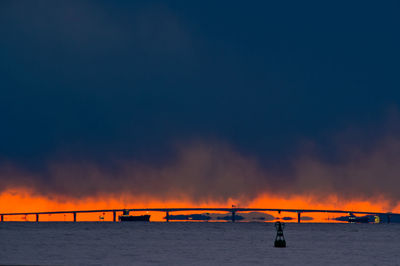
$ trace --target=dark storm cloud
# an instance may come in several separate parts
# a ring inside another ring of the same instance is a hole
[[[56,193],[77,197],[124,189],[130,193],[148,193],[155,189],[164,197],[178,195],[186,188],[194,198],[252,197],[261,191],[276,190],[289,193],[323,190],[343,193],[345,197],[352,193],[341,187],[341,177],[348,179],[358,195],[384,194],[397,199],[389,187],[355,169],[365,167],[346,157],[348,149],[360,150],[360,160],[381,165],[393,153],[385,143],[391,138],[395,144],[399,135],[384,127],[389,111],[398,109],[400,97],[398,75],[399,71],[398,3],[392,2],[378,5],[366,2],[329,5],[320,3],[304,4],[289,2],[278,4],[257,3],[249,4],[226,2],[200,4],[170,1],[123,2],[61,1],[3,1],[0,5],[0,122],[0,158],[2,162],[1,189],[28,183],[49,194]],[[389,183],[395,182],[394,174],[385,171],[381,176]],[[355,132],[339,142],[334,139],[351,128]],[[201,140],[201,145],[184,145],[195,140]],[[370,173],[385,170],[377,165]],[[312,143],[313,153],[309,156],[308,143]],[[318,178],[314,189],[309,183]]]

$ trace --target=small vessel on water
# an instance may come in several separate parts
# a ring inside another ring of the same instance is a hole
[[[150,221],[150,215],[140,215],[136,216],[132,215],[129,215],[129,210],[123,210],[123,214],[119,216],[119,221],[148,221],[146,222]]]
[[[369,222],[369,218],[368,216],[358,217],[351,213],[348,218],[348,222],[351,223],[369,223],[370,221]]]

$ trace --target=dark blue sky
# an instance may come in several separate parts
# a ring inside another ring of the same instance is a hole
[[[265,165],[288,161],[311,142],[321,158],[329,160],[335,157],[338,136],[344,133],[347,144],[368,145],[387,133],[391,114],[396,113],[400,102],[399,4],[395,1],[352,1],[320,2],[281,1],[277,3],[232,1],[133,1],[1,1],[0,6],[0,159],[25,168],[43,165],[53,159],[68,160],[84,159],[106,162],[111,159],[132,159],[156,162],[173,152],[175,145],[199,140],[226,143],[240,152],[257,158]]]

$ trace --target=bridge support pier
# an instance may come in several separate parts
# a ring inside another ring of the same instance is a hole
[[[387,223],[390,223],[391,221],[391,215],[387,215]]]
[[[39,214],[36,214],[36,222],[39,222]]]
[[[169,222],[169,211],[166,211],[166,222]]]
[[[297,214],[298,218],[297,216],[297,222],[300,223],[301,223],[301,212],[298,212]]]
[[[236,219],[235,214],[237,212],[233,211],[232,212],[232,222],[235,222]]]
[[[116,211],[113,211],[113,222],[116,222]]]
[[[73,222],[76,222],[76,212],[73,212]]]
[[[4,220],[4,215],[2,215],[0,217],[2,223]]]

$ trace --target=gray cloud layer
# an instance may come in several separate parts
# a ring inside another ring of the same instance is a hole
[[[39,194],[57,198],[69,197],[82,198],[103,195],[115,196],[124,195],[137,196],[158,199],[173,199],[188,198],[200,203],[210,200],[223,202],[232,198],[244,203],[264,193],[284,196],[307,195],[322,199],[328,195],[337,195],[341,200],[354,199],[363,199],[372,200],[382,196],[393,203],[399,202],[400,198],[398,191],[400,180],[398,174],[400,170],[400,139],[389,138],[379,143],[367,153],[353,150],[351,153],[343,154],[341,162],[329,163],[307,155],[293,161],[291,176],[282,176],[271,174],[255,159],[236,152],[231,146],[212,143],[196,142],[180,147],[175,157],[162,164],[141,164],[134,161],[116,162],[112,168],[88,162],[64,162],[50,163],[46,173],[42,176],[20,172],[10,166],[3,166],[0,177],[2,190],[12,187],[25,187],[32,188]]]
[[[386,5],[348,3],[345,8],[339,4],[260,2],[249,5],[224,2],[197,3],[190,1],[108,1],[1,1],[0,6],[0,191],[13,187],[29,187],[43,195],[56,198],[67,197],[81,198],[105,194],[157,197],[161,199],[187,197],[197,201],[236,199],[245,202],[265,192],[284,196],[310,194],[322,198],[331,192],[345,198],[373,198],[381,195],[397,203],[399,197],[396,192],[399,154],[398,134],[387,137],[391,130],[380,127],[388,109],[400,106],[399,74],[400,48],[398,7],[394,2]],[[350,141],[333,141],[337,133],[348,127],[362,128],[349,137]],[[317,147],[315,153],[297,147],[305,139]],[[174,151],[169,145],[180,142]]]

